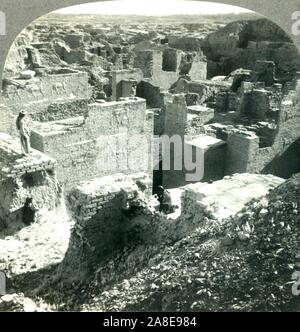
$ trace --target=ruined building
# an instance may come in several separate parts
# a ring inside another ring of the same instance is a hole
[[[110,28],[105,26],[77,25],[72,24],[63,28],[59,24],[38,22],[17,38],[9,54],[0,99],[0,173],[1,189],[0,224],[3,229],[13,223],[24,222],[24,214],[36,215],[33,211],[56,210],[65,199],[75,224],[64,265],[66,270],[78,256],[85,272],[130,243],[127,230],[143,223],[139,220],[127,218],[123,202],[142,193],[149,197],[161,185],[167,188],[180,188],[192,182],[214,182],[237,173],[265,173],[287,178],[300,170],[300,103],[300,57],[292,42],[281,29],[265,19],[260,20],[234,22],[224,27],[216,26],[201,38],[191,37],[186,26],[181,27],[183,35],[176,35],[172,29],[157,28],[158,33],[136,30],[129,26]],[[22,157],[15,121],[20,111],[26,111],[30,118],[32,155]],[[170,137],[181,137],[180,166],[175,167],[174,149],[170,146],[170,170],[163,167],[166,158],[161,145],[154,143],[164,136]],[[202,157],[199,161],[203,177],[189,182],[186,177],[192,170],[187,168],[183,157],[186,150],[192,151],[192,160],[199,152]],[[143,207],[143,211],[150,221],[166,219]],[[143,234],[152,234],[150,228]]]

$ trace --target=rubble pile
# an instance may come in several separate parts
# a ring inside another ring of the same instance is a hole
[[[234,22],[225,25],[212,18],[210,23],[194,24],[185,17],[176,16],[176,22],[157,24],[166,18],[151,18],[151,24],[136,16],[131,22],[105,23],[103,16],[91,15],[86,25],[86,16],[53,15],[34,22],[19,35],[8,55],[0,98],[0,270],[6,273],[11,283],[8,295],[0,300],[0,310],[35,311],[45,307],[36,294],[55,306],[44,310],[145,310],[149,311],[300,310],[291,288],[291,275],[299,270],[299,175],[291,177],[300,171],[299,137],[300,67],[299,54],[294,44],[282,29],[266,19],[243,19],[235,15]]]
[[[209,77],[213,77],[217,75],[227,75],[231,72],[239,68],[250,69],[254,69],[254,59],[262,59],[276,62],[276,75],[281,83],[289,81],[293,75],[292,73],[298,70],[299,66],[299,58],[297,50],[293,47],[291,39],[277,26],[272,22],[265,19],[258,19],[260,20],[238,21],[230,23],[226,26],[208,35],[205,40],[204,47],[204,53],[207,57],[209,62],[208,66]]]
[[[129,278],[107,288],[100,294],[93,293],[94,298],[90,303],[83,306],[84,310],[126,311],[131,310],[138,310],[219,311],[227,310],[232,311],[288,311],[299,311],[299,301],[292,293],[292,274],[300,268],[299,253],[299,228],[300,216],[299,211],[300,175],[298,174],[275,189],[262,199],[256,199],[247,204],[241,212],[221,223],[205,223],[198,228],[188,236],[172,245],[167,247],[149,261],[149,265]],[[97,289],[95,282],[89,289]]]
[[[19,294],[11,294],[0,297],[0,311],[4,312],[7,311],[13,311],[32,312],[41,311],[43,310],[38,310],[38,308],[34,302],[30,299],[26,297],[21,293],[17,293]]]

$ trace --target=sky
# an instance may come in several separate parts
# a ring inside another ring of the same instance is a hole
[[[198,1],[176,0],[120,0],[118,1],[107,1],[80,5],[69,7],[56,11],[57,13],[68,14],[92,14],[115,15],[136,15],[159,16],[180,14],[185,15],[208,14],[206,15],[215,14],[239,13],[250,12],[242,8],[228,5],[213,3]]]

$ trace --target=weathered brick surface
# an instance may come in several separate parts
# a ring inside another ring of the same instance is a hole
[[[136,80],[137,83],[140,83],[143,78],[143,74],[140,68],[134,68],[132,69],[125,70],[112,71],[111,75],[112,77],[112,101],[116,101],[121,97],[129,97],[130,95],[128,91],[124,89],[122,82],[122,81],[132,79]]]
[[[59,272],[63,278],[81,278],[80,274],[86,275],[93,270],[106,260],[111,257],[128,244],[127,232],[133,226],[130,220],[125,218],[122,211],[126,206],[126,200],[136,197],[139,191],[136,181],[142,181],[147,187],[152,182],[145,173],[137,173],[129,176],[125,176],[121,174],[99,178],[86,182],[72,189],[67,198],[67,203],[69,212],[73,217],[75,221],[75,225],[72,233],[68,250]]]
[[[143,70],[144,76],[152,84],[156,86],[160,86],[163,90],[167,90],[178,80],[179,76],[179,69],[181,61],[181,58],[184,53],[182,51],[169,48],[163,48],[161,49],[149,50],[145,50],[138,52],[135,61],[135,66]],[[207,64],[205,58],[197,55],[194,60],[190,72],[191,78],[194,80],[206,79],[207,69]],[[175,64],[173,70],[166,70],[163,59],[164,59],[164,52],[172,52],[173,50],[176,52],[175,57],[176,58],[174,62]]]
[[[19,177],[25,174],[45,170],[49,170],[53,171],[56,164],[56,160],[38,151],[33,149],[30,155],[22,157],[21,152],[21,144],[16,140],[12,139],[9,135],[1,134],[0,137],[0,154],[1,158],[0,165],[0,181],[4,179],[11,178]]]
[[[249,172],[253,173],[268,172],[281,176],[287,177],[289,173],[283,170],[284,166],[282,157],[298,139],[300,130],[299,111],[299,87],[300,81],[296,79],[291,84],[287,86],[282,100],[278,106],[278,102],[270,105],[269,109],[277,110],[278,114],[276,118],[278,127],[271,146],[263,147],[259,147],[259,137],[250,138],[242,134],[236,134],[230,135],[227,142],[226,173],[231,174],[237,172]],[[297,165],[291,165],[291,172],[297,172]],[[297,156],[291,156],[290,162],[295,164]]]
[[[55,73],[41,76],[28,80],[24,83],[24,80],[15,80],[24,86],[22,87],[17,87],[12,85],[8,86],[0,96],[1,119],[9,118],[14,119],[21,110],[25,110],[28,114],[46,113],[49,106],[54,103],[76,100],[86,100],[90,98],[91,94],[91,88],[88,83],[88,74],[84,72],[68,71],[65,74],[63,70],[63,73]],[[8,126],[5,119],[0,122],[0,130],[16,136],[16,128],[12,125]]]
[[[33,206],[38,210],[49,211],[58,210],[63,202],[62,197],[62,191],[57,181],[55,171],[56,161],[40,152],[32,149],[31,154],[27,156],[22,156],[20,142],[11,138],[10,136],[2,133],[0,136],[0,228],[4,228],[10,230],[17,229],[17,227],[23,227],[23,209],[27,199],[31,197]]]
[[[56,159],[58,163],[57,172],[59,181],[68,189],[82,181],[101,176],[109,175],[121,172],[128,174],[142,171],[152,174],[152,166],[150,145],[153,128],[153,117],[147,115],[145,101],[138,98],[131,98],[124,101],[91,104],[84,118],[69,119],[69,124],[65,121],[50,122],[38,125],[32,132],[32,145],[48,155]]]
[[[184,94],[179,94],[177,95],[170,96],[170,101],[166,102],[164,133],[166,135],[172,136],[173,135],[179,135],[183,137],[185,133],[185,129],[187,124],[187,112],[188,112]]]

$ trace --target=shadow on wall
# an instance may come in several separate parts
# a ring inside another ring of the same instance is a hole
[[[284,153],[276,157],[263,169],[262,173],[267,174],[272,174],[286,179],[290,177],[294,174],[300,172],[300,138],[293,143],[289,147]]]

